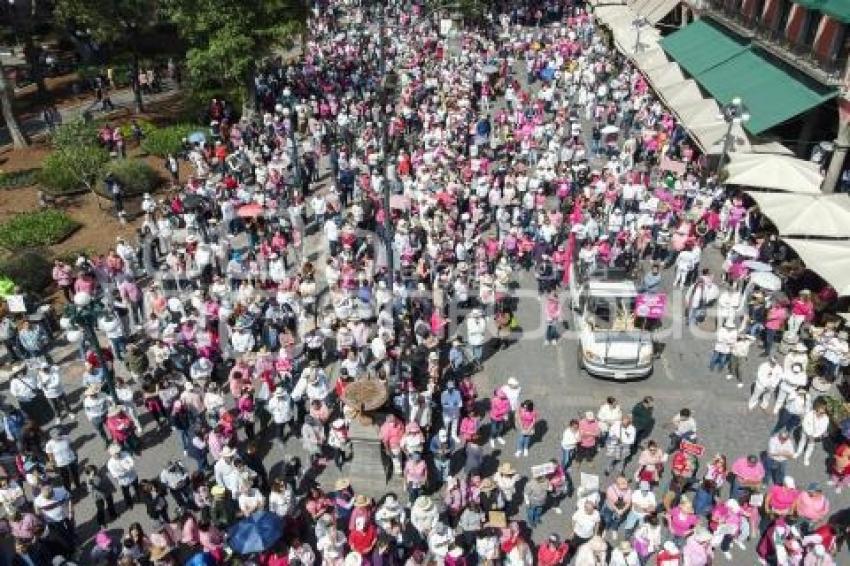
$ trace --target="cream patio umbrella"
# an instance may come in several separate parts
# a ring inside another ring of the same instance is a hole
[[[783,238],[784,242],[794,249],[809,269],[815,272],[835,288],[839,296],[845,296],[850,295],[850,241],[842,240],[812,240],[793,238]]]
[[[823,178],[818,165],[811,162],[784,155],[741,153],[731,154],[726,170],[727,176],[725,183],[730,184],[797,193],[821,194],[820,188]]]
[[[772,221],[781,236],[790,236],[844,238],[850,238],[850,196],[843,194],[816,194],[780,193],[748,191],[749,195],[755,200],[764,215]]]

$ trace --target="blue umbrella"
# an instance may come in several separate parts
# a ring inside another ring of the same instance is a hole
[[[188,136],[188,141],[191,143],[204,143],[206,139],[205,133],[201,131],[197,131],[192,133]]]
[[[186,561],[185,566],[215,566],[216,562],[212,555],[208,553],[204,552],[198,552],[191,557]]]
[[[275,544],[281,536],[283,531],[283,523],[281,518],[272,512],[260,511],[241,521],[228,530],[228,544],[233,551],[241,555],[256,553],[266,550]]]

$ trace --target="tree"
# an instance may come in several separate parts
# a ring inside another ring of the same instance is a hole
[[[143,100],[138,81],[139,73],[139,57],[137,49],[137,38],[157,23],[157,2],[153,0],[56,0],[55,14],[59,20],[88,29],[97,41],[110,44],[123,43],[129,48],[132,59],[132,76],[131,83],[137,112],[143,112]]]
[[[14,111],[14,94],[13,87],[7,79],[5,68],[0,64],[0,109],[10,135],[14,148],[26,148],[29,144],[27,138],[22,129]]]
[[[258,64],[299,35],[304,33],[309,12],[306,0],[163,0],[164,7],[174,23],[189,43],[187,61],[191,79],[198,85],[237,86],[243,93],[243,113],[251,116],[256,106],[254,77]]]

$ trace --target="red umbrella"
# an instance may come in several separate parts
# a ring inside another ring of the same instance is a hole
[[[264,209],[260,204],[256,203],[249,203],[239,208],[237,212],[238,216],[242,218],[253,218],[262,215],[264,211]]]

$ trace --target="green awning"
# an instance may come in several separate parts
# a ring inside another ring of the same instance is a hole
[[[818,11],[829,16],[833,19],[845,23],[850,23],[850,1],[846,0],[794,0],[794,3],[804,7],[809,10]]]
[[[756,134],[782,123],[810,109],[835,96],[837,91],[817,84],[792,71],[786,69],[771,61],[755,50],[747,49],[727,61],[704,72],[695,77],[699,84],[704,88],[721,104],[729,103],[736,96],[742,98],[752,117],[744,126],[751,133]]]
[[[850,1],[846,0],[823,0],[819,7],[815,8],[836,20],[845,23],[850,23]]]
[[[747,48],[746,40],[733,35],[703,20],[698,20],[662,39],[661,46],[676,62],[692,76],[696,76],[730,59]]]

